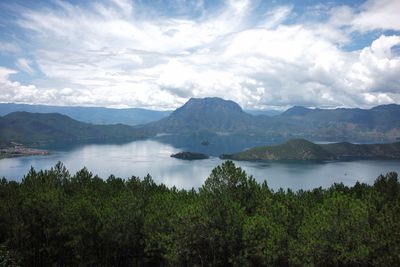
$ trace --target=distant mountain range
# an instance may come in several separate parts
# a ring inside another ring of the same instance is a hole
[[[310,140],[329,141],[351,141],[355,142],[394,141],[400,137],[400,106],[394,104],[375,107],[371,109],[310,109],[303,107],[293,107],[279,115],[273,116],[260,115],[256,116],[244,112],[237,103],[219,98],[207,98],[199,99],[193,98],[165,118],[142,126],[150,132],[157,133],[182,134],[189,134],[197,132],[206,132],[223,135],[237,134],[250,136],[261,137],[274,142],[296,138],[305,138]]]
[[[131,127],[126,125],[98,125],[77,121],[64,115],[53,113],[49,114],[20,112],[14,112],[0,118],[0,141],[12,141],[26,143],[53,141],[99,139],[110,139],[162,136],[167,140],[180,143],[182,147],[188,147],[193,143],[198,144],[197,151],[207,153],[215,146],[221,144],[221,150],[229,153],[262,144],[269,144],[278,143],[286,140],[302,138],[315,141],[342,141],[368,143],[375,142],[393,142],[400,139],[400,106],[394,104],[375,107],[371,109],[310,109],[302,107],[294,107],[277,116],[253,115],[246,112],[235,102],[218,98],[192,98],[181,107],[175,110],[171,114],[156,121]],[[99,116],[98,120],[103,122],[118,121],[117,113],[122,111],[99,108],[82,108],[82,114],[78,114],[80,109],[72,107],[75,118],[81,116],[86,118]],[[6,113],[6,107],[15,108],[14,105],[1,104],[2,112]],[[203,141],[208,141],[212,144],[206,147],[199,144]],[[150,118],[145,116],[141,118],[137,117],[137,121],[145,121]],[[40,106],[41,113],[46,110],[45,106]],[[160,113],[156,116],[164,116],[168,113]],[[149,114],[153,111],[144,111],[144,115]],[[65,106],[64,113],[69,110]],[[233,149],[233,143],[238,146]],[[120,121],[125,118],[121,115]],[[88,114],[93,110],[94,114]]]
[[[243,151],[238,153],[221,155],[221,159],[246,160],[250,161],[254,160],[335,160],[362,159],[400,159],[400,142],[385,144],[353,144],[346,142],[326,144],[316,144],[303,139],[293,139],[279,145],[257,147]]]
[[[387,105],[381,105],[367,110],[356,108],[351,109],[347,108],[329,109],[310,109],[302,107],[294,107],[281,114],[280,117],[289,118],[294,121],[302,124],[305,122],[312,123],[316,123],[323,126],[342,125],[353,125],[365,130],[371,129],[375,129],[378,131],[385,131],[397,128],[400,128],[400,106],[395,104],[391,104]]]
[[[139,138],[148,135],[130,126],[120,124],[112,125],[96,125],[80,122],[72,119],[64,115],[56,113],[41,114],[41,113],[14,112],[0,118],[0,144],[4,145],[11,142],[16,142],[24,144],[33,144],[53,142],[76,141],[103,140],[111,140]]]
[[[0,116],[3,116],[13,112],[22,111],[34,113],[58,113],[69,116],[73,119],[84,122],[96,124],[117,124],[119,123],[129,125],[137,125],[152,122],[168,116],[172,111],[160,111],[137,108],[117,109],[113,108],[93,107],[59,106],[37,105],[18,104],[8,103],[0,103]]]

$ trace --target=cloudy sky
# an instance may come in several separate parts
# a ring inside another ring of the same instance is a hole
[[[246,109],[281,109],[296,105],[312,107],[368,107],[389,103],[400,103],[400,0],[381,0],[353,1],[279,0],[273,1],[253,0],[172,0],[168,1],[124,0],[85,1],[81,0],[16,1],[0,1],[0,102],[65,105],[121,107],[139,107],[155,109],[174,109],[192,97],[218,96],[236,101]]]

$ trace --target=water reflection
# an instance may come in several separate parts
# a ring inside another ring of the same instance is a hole
[[[53,147],[51,155],[6,159],[0,160],[0,176],[19,181],[32,165],[36,169],[47,169],[53,166],[59,161],[63,162],[72,174],[86,166],[89,170],[103,178],[107,178],[111,174],[124,178],[135,176],[143,177],[149,173],[157,183],[163,183],[169,186],[174,186],[187,189],[200,187],[213,168],[222,163],[220,159],[213,157],[207,160],[191,161],[185,161],[169,157],[171,154],[179,152],[183,148],[178,148],[171,144],[162,143],[156,140],[141,140],[122,144],[82,144],[78,146],[63,146]],[[353,185],[358,180],[371,184],[379,174],[394,171],[400,172],[400,161],[373,161],[331,162],[327,163],[315,162],[310,163],[288,162],[235,162],[249,174],[253,175],[260,182],[267,180],[268,185],[276,190],[280,188],[309,189],[321,186],[328,187],[335,182],[342,182],[346,185]],[[207,146],[209,150],[214,149]]]

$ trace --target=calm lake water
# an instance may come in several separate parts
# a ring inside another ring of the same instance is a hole
[[[101,178],[106,178],[111,174],[123,178],[134,176],[143,177],[149,173],[157,183],[163,183],[169,186],[174,186],[187,189],[200,187],[209,175],[212,169],[223,162],[217,156],[206,160],[188,161],[171,158],[170,154],[182,151],[181,148],[154,140],[141,140],[123,144],[85,144],[70,146],[49,147],[51,154],[47,156],[33,156],[0,160],[0,176],[19,181],[28,171],[31,166],[37,169],[48,169],[53,166],[59,161],[63,162],[72,174],[86,166],[94,174],[98,174]],[[303,189],[311,189],[317,187],[328,187],[338,181],[350,186],[354,185],[356,181],[371,183],[380,175],[392,171],[400,172],[400,161],[362,160],[364,161],[330,162],[267,162],[235,162],[238,166],[242,167],[247,173],[252,175],[260,182],[266,180],[269,186],[276,190],[280,188],[290,188],[294,190]]]

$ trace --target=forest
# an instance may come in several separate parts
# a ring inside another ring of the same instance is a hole
[[[269,188],[267,182],[259,183],[231,161],[227,161],[214,169],[200,189],[184,190],[155,183],[151,177],[122,179],[112,175],[103,180],[85,168],[72,175],[60,162],[49,170],[30,170],[19,182],[0,179],[0,266],[400,266],[400,186],[396,172],[378,176],[373,184],[356,183],[352,188],[341,184],[333,184],[330,188],[294,191],[281,189],[275,191]]]

